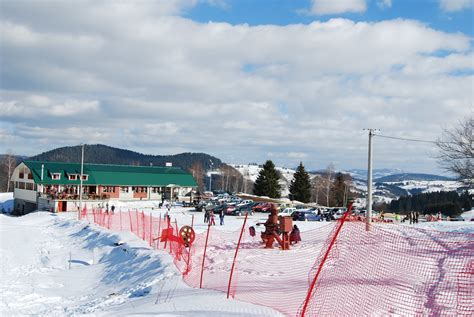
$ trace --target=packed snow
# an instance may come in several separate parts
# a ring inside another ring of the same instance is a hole
[[[113,232],[76,219],[77,213],[54,214],[43,212],[39,212],[20,217],[0,216],[1,249],[0,315],[43,315],[68,316],[82,314],[105,316],[138,315],[187,316],[280,316],[281,314],[269,308],[229,299],[223,293],[190,288],[183,281],[170,256],[162,251],[150,249],[146,243],[129,232]],[[203,220],[203,214],[188,208],[173,207],[169,215],[181,225],[193,223],[197,232],[203,232],[207,227]],[[416,226],[437,230],[474,233],[474,222],[441,222],[421,223]],[[148,201],[133,202],[115,202],[117,210],[139,209],[157,216],[165,214],[166,210],[158,208],[158,202]],[[236,231],[242,226],[243,217],[225,216],[225,226],[216,226],[215,230]],[[327,226],[326,222],[299,222],[298,226],[304,231]],[[247,220],[252,224],[266,221],[267,215],[255,214]]]

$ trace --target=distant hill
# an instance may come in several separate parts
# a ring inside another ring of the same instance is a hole
[[[188,170],[194,163],[199,162],[207,170],[210,166],[211,160],[214,168],[218,168],[223,164],[221,160],[213,156],[203,153],[184,153],[173,155],[149,155],[99,144],[94,145],[85,145],[84,150],[84,162],[89,163],[129,165],[151,166],[165,166],[166,162],[171,162],[173,166]],[[81,159],[81,146],[71,146],[59,148],[36,155],[28,158],[29,160],[46,161],[75,162],[80,163]]]
[[[398,169],[374,169],[372,173],[373,177],[373,179],[382,178],[382,177],[402,173],[402,170]],[[344,173],[350,174],[354,179],[357,179],[365,181],[367,180],[367,170],[363,169],[350,169],[346,171],[341,171]]]
[[[416,173],[401,173],[403,174],[398,174],[390,175],[382,177],[375,179],[375,182],[383,183],[390,182],[414,181],[452,181],[453,179],[444,176],[428,174]]]

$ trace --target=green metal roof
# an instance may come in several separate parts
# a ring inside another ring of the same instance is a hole
[[[96,164],[84,164],[84,175],[88,175],[88,179],[83,181],[83,185],[92,185],[155,186],[160,186],[175,185],[185,187],[197,187],[195,180],[191,174],[175,167],[132,166],[124,165]],[[24,163],[32,172],[35,183],[40,184],[76,185],[80,183],[79,176],[77,180],[69,180],[69,174],[80,174],[81,166],[79,163],[48,162],[30,161],[24,161]],[[52,173],[61,173],[60,180],[52,180]],[[44,165],[43,180],[41,180],[41,173],[42,165]]]

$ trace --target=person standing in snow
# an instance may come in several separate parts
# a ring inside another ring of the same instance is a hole
[[[225,213],[224,209],[221,209],[219,216],[220,220],[220,224],[221,226],[224,225],[224,219]]]
[[[211,211],[210,214],[210,225],[215,225],[215,215],[213,211]]]

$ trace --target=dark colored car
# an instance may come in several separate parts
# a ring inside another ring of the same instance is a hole
[[[272,206],[272,204],[270,203],[261,203],[252,208],[254,212],[269,212]]]
[[[226,214],[231,215],[235,215],[239,216],[247,214],[245,213],[253,214],[252,206],[252,202],[248,204],[237,207],[235,206],[231,206],[226,210]]]
[[[320,221],[322,220],[321,216],[317,214],[312,211],[304,210],[296,210],[292,215],[293,220],[296,221]]]

